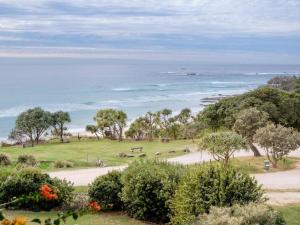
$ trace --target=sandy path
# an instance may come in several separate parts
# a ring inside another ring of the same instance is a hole
[[[257,174],[253,174],[260,184],[261,184],[267,189],[300,189],[300,166],[295,169],[281,172]],[[112,170],[122,170],[126,168],[126,164],[122,166],[110,167],[98,168],[84,169],[72,170],[53,172],[49,173],[51,177],[57,177],[61,179],[65,179],[74,183],[75,186],[87,185],[92,181],[98,176],[103,175],[107,173]],[[200,151],[198,152],[193,152],[185,155],[172,158],[168,159],[169,162],[185,164],[190,164],[199,163],[207,161],[213,160],[213,157],[205,151]],[[241,151],[235,155],[235,157],[246,156],[252,155],[251,152]],[[300,157],[300,149],[292,153],[291,156],[297,157],[296,156]]]

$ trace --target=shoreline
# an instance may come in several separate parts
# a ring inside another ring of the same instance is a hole
[[[194,108],[190,108],[192,112],[192,114],[195,114],[201,111],[207,106],[211,104],[213,104],[224,98],[236,96],[238,94],[231,94],[233,95],[227,94],[214,94],[209,97],[205,97],[200,99],[199,102],[199,106],[196,111],[195,106]],[[86,131],[84,127],[76,127],[70,128],[67,126],[68,128],[67,132],[68,131],[72,136],[72,137],[76,137],[79,133],[79,136],[86,137],[95,137],[95,135],[91,134],[92,133]],[[133,123],[139,116],[143,115],[139,115],[129,121],[124,129],[124,133],[128,130],[132,122]],[[4,137],[0,137],[0,143],[10,144],[14,143],[8,139]],[[43,139],[48,140],[53,138],[56,136],[48,135],[44,137],[43,138]],[[177,114],[181,111],[180,110],[178,111],[173,111],[173,114]]]

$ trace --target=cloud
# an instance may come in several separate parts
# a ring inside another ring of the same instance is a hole
[[[151,49],[167,49],[171,48],[181,50],[211,50],[216,51],[216,45],[220,51],[226,50],[230,51],[244,50],[252,46],[256,49],[262,49],[269,52],[279,52],[288,53],[293,49],[300,49],[297,40],[300,36],[300,2],[296,0],[183,0],[166,0],[162,1],[152,0],[143,1],[139,0],[58,0],[0,0],[0,36],[11,37],[11,40],[0,39],[0,46],[10,48],[15,40],[15,46],[48,47],[68,46],[105,48],[107,47]],[[285,39],[291,42],[285,46],[279,39]],[[264,47],[264,45],[271,46],[268,41],[272,41],[272,49]]]

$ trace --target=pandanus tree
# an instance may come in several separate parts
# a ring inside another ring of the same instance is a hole
[[[95,122],[96,120],[97,126],[98,128],[104,131],[105,135],[110,137],[112,139],[122,141],[124,128],[126,125],[127,118],[127,114],[125,112],[113,109],[101,109],[103,110],[99,110],[94,118]]]
[[[71,121],[71,120],[70,116],[68,112],[58,111],[51,114],[51,126],[53,127],[54,131],[54,133],[60,137],[60,141],[63,142],[63,137],[67,128],[65,125],[66,123],[70,123]]]

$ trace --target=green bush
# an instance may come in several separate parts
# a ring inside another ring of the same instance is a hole
[[[210,209],[210,213],[199,217],[199,221],[195,224],[206,225],[222,225],[226,224],[235,225],[284,225],[286,224],[282,216],[276,211],[275,211],[270,207],[265,205],[259,204],[252,204],[247,205],[243,206],[239,205],[236,205],[232,207],[222,207],[224,208],[213,207]]]
[[[115,171],[113,171],[104,176],[100,176],[97,178],[95,180],[89,187],[88,193],[91,200],[95,201],[101,205],[104,210],[111,209],[115,210],[119,210],[123,208],[123,204],[119,196],[120,193],[123,186],[121,182],[121,172]]]
[[[170,201],[172,198],[177,185],[179,181],[180,176],[183,171],[183,167],[172,165],[164,162],[154,161],[136,161],[129,166],[123,174],[122,177],[123,188],[122,189],[121,198],[124,203],[126,211],[131,217],[156,222],[169,222],[170,205]]]
[[[0,167],[0,188],[1,186],[5,181],[5,180],[15,171],[10,168],[4,167]]]
[[[11,205],[12,207],[17,208],[23,209],[44,210],[48,210],[60,206],[64,203],[70,202],[72,200],[72,196],[73,188],[71,184],[65,181],[50,178],[48,174],[43,174],[38,170],[34,168],[27,168],[20,171],[16,172],[10,176],[4,181],[0,187],[0,203],[6,203],[11,201],[16,198],[21,200]],[[40,190],[41,186],[46,184],[56,191],[58,198],[53,200],[47,200],[40,195]]]
[[[28,155],[24,154],[25,155],[20,155],[17,160],[18,165],[19,164],[22,164],[28,166],[36,166],[37,162],[36,158],[32,155]]]
[[[251,202],[257,202],[262,201],[263,191],[254,178],[252,178],[247,174],[240,172],[236,169],[231,167],[224,167],[218,164],[208,164],[206,165],[202,165],[192,168],[187,175],[183,177],[179,184],[172,202],[172,215],[171,222],[175,225],[189,225],[194,222],[198,215],[209,212],[210,207],[215,206],[231,206],[235,204],[247,204]]]
[[[73,168],[74,166],[74,164],[72,162],[63,160],[59,160],[54,162],[54,167],[57,168]]]
[[[9,155],[3,154],[5,153],[0,153],[0,166],[6,166],[11,165],[11,161],[8,156]]]

